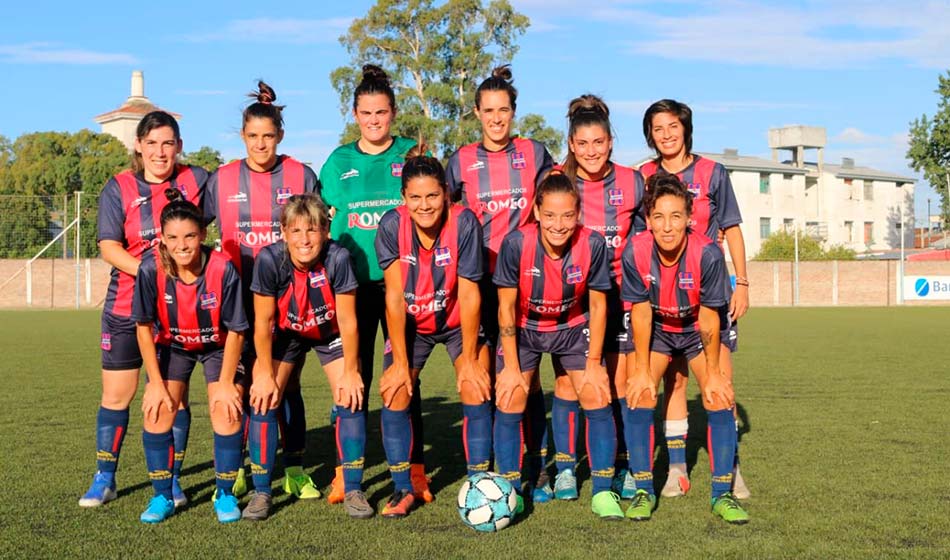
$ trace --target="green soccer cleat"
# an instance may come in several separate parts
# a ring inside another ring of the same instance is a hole
[[[626,518],[636,521],[649,521],[652,517],[652,513],[656,505],[656,497],[645,490],[640,489],[636,491],[631,503],[625,514]]]
[[[620,505],[620,499],[618,495],[611,491],[602,491],[593,495],[591,503],[591,510],[603,520],[614,521],[618,521],[624,519],[624,513]]]
[[[712,504],[712,509],[713,513],[729,523],[739,525],[748,523],[749,519],[749,514],[744,509],[736,498],[731,493],[727,493],[713,499]]]
[[[286,493],[291,494],[301,499],[319,499],[321,495],[320,491],[316,488],[310,477],[298,466],[288,467],[285,471],[285,476],[283,488]]]
[[[248,491],[247,480],[245,476],[245,471],[244,466],[238,469],[236,478],[232,489],[232,493],[235,497],[239,498],[245,495]]]
[[[519,516],[523,513],[525,508],[524,504],[524,500],[521,495],[516,493],[516,504],[514,509],[512,513],[513,514],[513,518],[517,518]]]
[[[555,480],[554,489],[555,498],[559,500],[578,500],[578,495],[576,478],[572,470],[568,468],[558,474]]]

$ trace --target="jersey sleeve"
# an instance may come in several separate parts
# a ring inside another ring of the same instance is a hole
[[[118,182],[112,177],[101,191],[97,219],[97,241],[110,240],[121,242],[125,241],[124,223],[125,219]]]
[[[304,171],[304,193],[313,193],[322,194],[322,186],[315,172],[307,165],[303,165]]]
[[[461,199],[462,183],[459,151],[455,151],[449,158],[446,168],[446,182],[448,186],[449,198],[453,201],[458,203]]]
[[[399,255],[398,232],[400,224],[400,218],[397,210],[393,209],[386,212],[379,222],[375,242],[375,248],[380,269],[385,270],[395,261],[399,259]]]
[[[622,267],[621,296],[622,300],[631,303],[640,303],[645,301],[649,301],[649,291],[642,278],[637,267],[635,259],[635,249],[637,245],[634,241],[634,236],[628,239],[622,253],[621,261]]]
[[[634,170],[634,185],[636,205],[633,212],[633,221],[630,233],[631,239],[634,235],[647,230],[645,215],[645,210],[643,202],[646,193],[645,186],[645,180],[641,172]]]
[[[471,210],[465,209],[458,215],[458,265],[457,270],[458,276],[472,281],[477,282],[484,276],[483,252],[481,238],[481,226],[476,216]]]
[[[523,242],[523,235],[519,231],[514,231],[506,236],[503,241],[500,249],[493,278],[493,282],[499,287],[517,287],[519,284],[519,273],[521,254],[521,246]]]
[[[587,284],[589,289],[607,293],[612,287],[609,275],[609,259],[604,238],[598,233],[592,231],[588,239],[591,257]]]
[[[221,323],[230,331],[241,332],[249,329],[249,324],[245,313],[242,296],[242,288],[240,275],[239,275],[231,262],[226,262],[226,267],[223,279],[223,289],[221,313]]]
[[[331,277],[331,281],[334,293],[338,294],[352,292],[358,287],[358,282],[354,271],[351,257],[349,251],[340,245],[335,245],[334,250],[328,254],[328,262],[326,266]]]
[[[278,274],[279,276],[279,267],[274,255],[273,246],[269,246],[261,250],[254,262],[252,281],[250,288],[251,292],[266,296],[277,297],[279,288]]]
[[[535,180],[536,187],[540,186],[542,181],[555,164],[554,159],[542,143],[535,141],[537,149],[535,151],[537,160],[536,163],[537,174]]]
[[[217,218],[218,206],[218,174],[216,170],[209,178],[205,184],[204,193],[202,201],[202,212],[206,225],[211,223]]]
[[[703,249],[701,264],[700,305],[712,308],[718,308],[727,304],[724,296],[726,292],[726,269],[724,257],[721,251],[715,243],[709,243]]]
[[[715,201],[717,220],[721,229],[725,229],[740,224],[742,221],[741,215],[735,193],[729,177],[728,173],[723,166],[717,164],[714,169],[711,179],[710,195]]]
[[[337,208],[339,202],[336,199],[336,189],[338,185],[338,175],[335,162],[336,152],[333,152],[322,167],[319,176],[320,189],[319,193],[328,207]]]
[[[153,258],[145,256],[140,265],[135,281],[133,294],[131,319],[136,322],[147,323],[154,322],[157,310],[156,266]]]

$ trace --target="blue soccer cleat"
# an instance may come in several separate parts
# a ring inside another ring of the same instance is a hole
[[[554,494],[557,500],[578,500],[578,494],[576,478],[572,470],[568,468],[558,474],[555,480],[554,489]]]
[[[162,522],[173,514],[175,510],[174,501],[167,498],[161,495],[152,498],[147,508],[140,516],[140,520],[144,523],[153,524]]]
[[[180,508],[184,506],[188,503],[188,498],[181,487],[178,476],[173,476],[172,481],[172,491],[173,501],[176,508]]]
[[[224,494],[223,490],[218,489],[215,493],[213,502],[215,512],[220,523],[228,523],[240,521],[242,513],[238,504],[238,500],[233,494]]]
[[[97,472],[89,489],[79,500],[79,507],[97,507],[117,498],[114,473],[109,473]]]

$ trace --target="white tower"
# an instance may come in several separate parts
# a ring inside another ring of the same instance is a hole
[[[118,108],[95,117],[94,120],[101,125],[101,132],[111,134],[120,140],[128,149],[132,150],[137,125],[145,115],[160,108],[152,104],[144,92],[144,76],[141,70],[132,71],[130,94],[125,103]],[[181,115],[170,112],[176,119],[180,119]]]

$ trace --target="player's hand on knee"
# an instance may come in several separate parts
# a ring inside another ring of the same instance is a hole
[[[361,376],[358,371],[347,372],[343,371],[340,375],[336,382],[336,394],[334,397],[337,404],[354,412],[362,409],[363,401],[364,384]]]
[[[731,408],[734,404],[734,391],[731,383],[723,374],[718,373],[708,376],[703,392],[704,397],[708,405],[719,409]]]
[[[478,360],[463,359],[462,363],[457,376],[457,391],[461,396],[464,385],[468,384],[471,389],[482,403],[491,399],[491,382],[489,374]]]
[[[404,389],[411,398],[413,391],[413,382],[409,371],[408,364],[402,364],[394,363],[385,371],[380,381],[380,391],[383,402],[386,407],[390,406],[400,389]]]
[[[636,373],[627,379],[626,395],[628,407],[632,409],[637,407],[641,400],[648,401],[651,403],[655,403],[657,397],[655,384],[648,373]]]
[[[279,398],[279,390],[275,382],[271,377],[261,375],[255,377],[250,389],[250,404],[255,413],[262,414],[277,406]]]
[[[507,368],[497,375],[496,382],[497,405],[504,410],[509,408],[517,390],[521,390],[526,397],[529,391],[529,384],[522,372],[518,370],[512,370]]]
[[[579,381],[579,385],[575,388],[578,398],[586,401],[592,406],[589,408],[601,408],[608,405],[611,401],[610,384],[606,369],[599,360],[594,360],[588,359]],[[589,400],[591,397],[590,392],[593,392],[593,403]]]
[[[228,422],[232,423],[240,419],[242,402],[241,395],[236,385],[231,383],[217,382],[213,384],[209,398],[210,404],[210,412],[213,414],[219,407],[223,407],[227,415]]]

